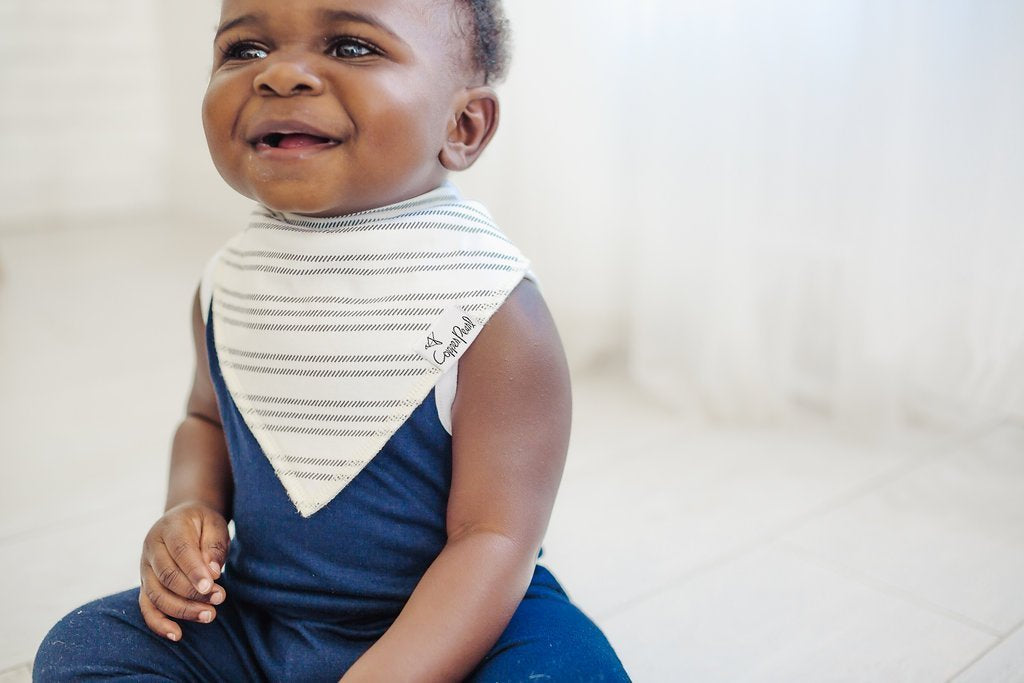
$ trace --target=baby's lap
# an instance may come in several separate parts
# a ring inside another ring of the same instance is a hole
[[[182,622],[183,641],[175,643],[150,631],[140,615],[137,588],[100,599],[71,612],[47,635],[36,659],[36,680],[42,681],[94,676],[132,675],[134,680],[254,680],[261,677],[260,673],[281,664],[268,661],[268,642],[252,643],[266,635],[265,629],[253,624],[264,621],[258,614],[240,613],[231,599],[218,607],[218,618],[210,625]],[[475,682],[534,680],[545,674],[552,680],[605,681],[629,680],[613,650],[597,626],[573,604],[548,569],[538,566],[530,587],[501,637],[468,680]],[[339,670],[344,670],[368,645],[352,643],[335,654],[346,661]],[[335,680],[338,662],[320,661],[298,666],[306,675],[326,665],[331,672],[323,678]],[[322,643],[328,650],[343,644]]]
[[[238,680],[238,675],[252,669],[253,663],[238,635],[239,616],[226,604],[218,608],[218,618],[210,625],[181,621],[183,636],[181,642],[173,642],[151,631],[144,621],[138,603],[139,589],[135,588],[96,600],[70,612],[44,638],[36,657],[33,681],[57,681],[126,676],[141,681]]]
[[[34,681],[64,681],[91,678],[122,677],[135,681],[252,681],[275,680],[304,681],[337,681],[340,676],[371,643],[360,639],[342,638],[313,624],[288,622],[274,618],[265,611],[229,598],[217,608],[217,617],[210,625],[180,620],[182,640],[174,642],[151,631],[143,619],[138,603],[139,588],[135,588],[92,602],[71,612],[52,629],[41,645],[34,666]]]

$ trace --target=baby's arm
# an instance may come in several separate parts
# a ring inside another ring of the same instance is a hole
[[[571,415],[569,379],[561,344],[548,310],[534,284],[524,280],[497,311],[460,361],[457,397],[453,407],[453,477],[447,512],[448,543],[426,572],[393,625],[348,671],[342,681],[461,681],[474,669],[504,631],[531,581],[537,554],[546,529],[565,462]]]
[[[196,360],[194,377],[185,417],[175,433],[172,448],[168,494],[164,515],[151,529],[145,540],[140,567],[141,581],[140,608],[147,624],[156,634],[179,641],[182,633],[179,625],[167,617],[204,622],[212,621],[216,614],[215,605],[223,602],[225,595],[223,588],[214,584],[226,559],[229,540],[226,523],[231,504],[232,484],[229,460],[207,358],[205,331],[198,292],[193,305],[192,323]]]

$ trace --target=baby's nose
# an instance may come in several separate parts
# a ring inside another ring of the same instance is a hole
[[[257,94],[270,96],[274,95],[285,97],[300,95],[313,95],[320,94],[323,90],[323,82],[311,68],[300,60],[295,59],[279,58],[269,62],[265,68],[254,79],[253,87]]]

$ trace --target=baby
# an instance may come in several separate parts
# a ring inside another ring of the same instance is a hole
[[[174,437],[166,512],[144,539],[140,587],[90,603],[66,616],[46,637],[35,660],[34,679],[64,681],[114,675],[140,680],[403,681],[618,681],[629,680],[608,641],[537,560],[563,468],[570,426],[570,383],[558,335],[525,260],[480,205],[461,199],[446,175],[472,166],[498,127],[498,100],[492,85],[505,70],[505,23],[497,0],[224,0],[202,119],[217,170],[234,189],[259,203],[247,227],[211,260],[196,296],[193,317],[196,369],[186,415]]]

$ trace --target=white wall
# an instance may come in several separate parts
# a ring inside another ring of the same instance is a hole
[[[63,220],[80,212],[125,212],[152,209],[167,202],[165,160],[169,143],[159,67],[163,55],[155,42],[157,3],[134,0],[47,0],[5,0],[0,5],[0,201],[0,229],[16,227],[30,228]]]

